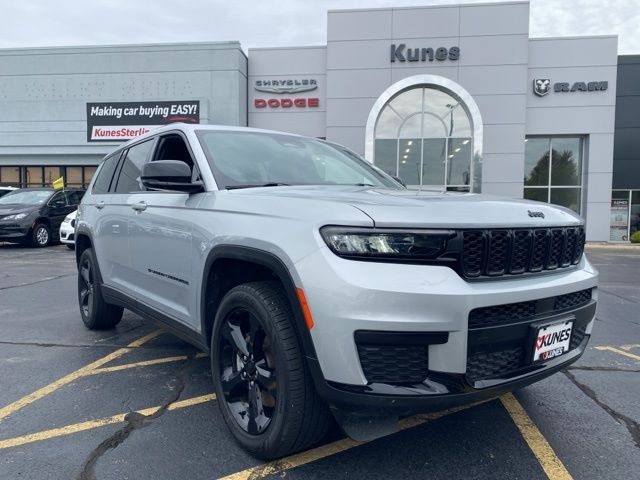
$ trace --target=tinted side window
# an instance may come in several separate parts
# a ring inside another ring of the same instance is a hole
[[[153,145],[153,140],[149,140],[142,143],[130,147],[123,162],[118,179],[115,191],[117,193],[124,193],[135,192],[144,190],[139,181],[142,166],[148,161],[150,152]]]
[[[103,194],[108,192],[109,186],[119,159],[119,154],[109,157],[103,162],[102,166],[97,174],[96,179],[92,188],[92,194]]]
[[[66,192],[68,204],[71,205],[78,205],[80,202],[82,198],[84,192],[78,191],[68,191]]]
[[[52,206],[65,206],[67,205],[67,201],[66,196],[64,192],[56,192],[51,198],[48,203]]]

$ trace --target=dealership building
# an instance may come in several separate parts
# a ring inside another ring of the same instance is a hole
[[[387,172],[399,176],[412,188],[478,192],[557,203],[574,210],[586,218],[588,241],[625,241],[640,225],[640,56],[617,56],[617,36],[529,38],[529,2],[518,2],[328,11],[326,45],[250,49],[246,56],[238,42],[16,49],[0,49],[0,184],[45,185],[62,175],[68,185],[87,185],[101,157],[130,136],[173,121],[247,126],[287,131],[326,139],[347,146]]]

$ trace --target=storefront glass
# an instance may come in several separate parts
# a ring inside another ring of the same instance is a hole
[[[410,186],[432,186],[454,190],[469,191],[471,182],[471,162],[472,156],[471,133],[471,124],[464,106],[452,96],[440,90],[432,88],[418,87],[403,92],[391,99],[383,109],[378,117],[375,130],[375,142],[374,163],[391,175],[398,175]]]
[[[612,193],[610,216],[610,241],[629,241],[631,235],[640,230],[640,190],[614,190]]]

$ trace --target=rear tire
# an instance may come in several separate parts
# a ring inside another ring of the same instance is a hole
[[[105,301],[102,295],[95,255],[90,247],[83,251],[78,264],[78,297],[81,315],[84,325],[91,330],[102,330],[114,328],[121,320],[123,313],[123,307],[110,304]]]
[[[43,223],[39,223],[35,225],[32,231],[31,238],[31,245],[37,248],[43,248],[49,246],[51,242],[51,231],[48,225]]]
[[[326,404],[317,395],[294,329],[292,314],[288,301],[280,284],[271,280],[244,284],[231,289],[223,298],[215,318],[211,341],[212,377],[221,413],[228,427],[238,443],[251,454],[261,459],[278,458],[308,448],[322,439],[333,424],[333,419]]]

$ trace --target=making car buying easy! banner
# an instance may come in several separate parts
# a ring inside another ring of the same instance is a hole
[[[87,103],[87,142],[110,141],[124,141],[147,132],[154,128],[176,122],[183,122],[196,124],[200,122],[200,102],[196,100],[192,101],[179,101],[143,102],[125,102]]]

